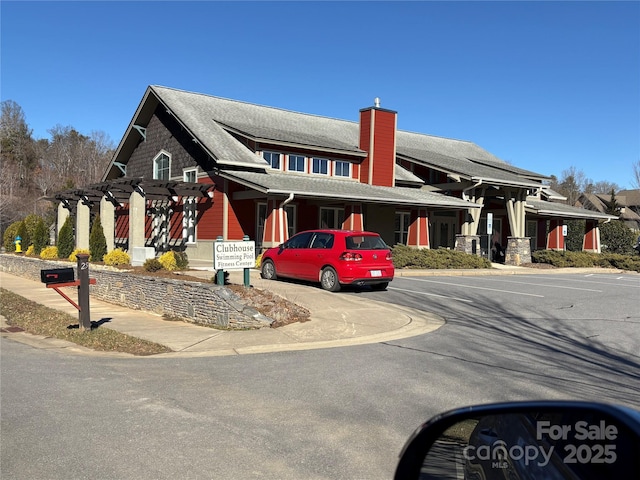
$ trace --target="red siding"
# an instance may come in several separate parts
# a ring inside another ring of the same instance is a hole
[[[128,238],[129,234],[129,206],[130,205],[126,204],[121,207],[117,207],[115,210],[115,238],[121,239]]]
[[[396,112],[374,108],[369,108],[360,111],[360,148],[369,153],[361,166],[360,177],[360,182],[381,186],[394,186],[396,118]],[[373,145],[371,145],[371,136],[373,128]]]

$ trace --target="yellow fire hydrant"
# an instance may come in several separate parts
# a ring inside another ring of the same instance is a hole
[[[21,243],[21,239],[22,240],[20,236],[17,236],[14,243],[15,243],[15,252],[18,253],[22,253]]]

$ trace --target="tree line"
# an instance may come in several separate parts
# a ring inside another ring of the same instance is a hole
[[[44,218],[48,224],[54,223],[55,215],[54,204],[46,199],[59,191],[80,187],[99,182],[113,155],[115,147],[113,141],[103,131],[95,131],[88,135],[83,135],[71,126],[54,125],[49,131],[50,139],[34,139],[32,130],[28,125],[22,108],[14,101],[8,100],[1,103],[0,132],[0,231],[4,232],[10,224],[34,214]]]

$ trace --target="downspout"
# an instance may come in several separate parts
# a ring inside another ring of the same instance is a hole
[[[284,217],[283,213],[284,211],[284,207],[294,199],[294,193],[290,193],[287,199],[284,200],[279,206],[279,227],[280,229],[279,234],[280,234],[279,238],[283,241],[284,237],[284,227],[283,223]]]

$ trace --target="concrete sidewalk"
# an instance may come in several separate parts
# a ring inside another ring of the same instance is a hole
[[[259,277],[259,272],[252,270],[251,281],[252,286],[274,292],[308,309],[312,313],[310,322],[291,324],[283,327],[244,331],[219,330],[184,322],[166,321],[160,316],[152,313],[134,310],[91,298],[91,321],[110,319],[99,328],[110,328],[123,333],[167,346],[173,353],[157,355],[153,357],[182,357],[232,355],[325,348],[372,343],[408,337],[431,332],[443,324],[442,319],[426,312],[373,301],[367,298],[323,291],[319,287],[283,281],[265,281]],[[30,300],[67,313],[78,319],[78,311],[57,293],[43,284],[5,273],[0,271],[0,286]],[[87,353],[93,352],[68,342],[17,332],[2,335],[37,347]],[[192,276],[213,277],[213,271],[202,270],[185,272]],[[230,281],[235,284],[243,285],[242,272],[231,272]],[[77,297],[75,289],[69,288],[68,296],[75,301]],[[8,326],[2,318],[2,327]],[[100,355],[122,355],[100,353]]]

